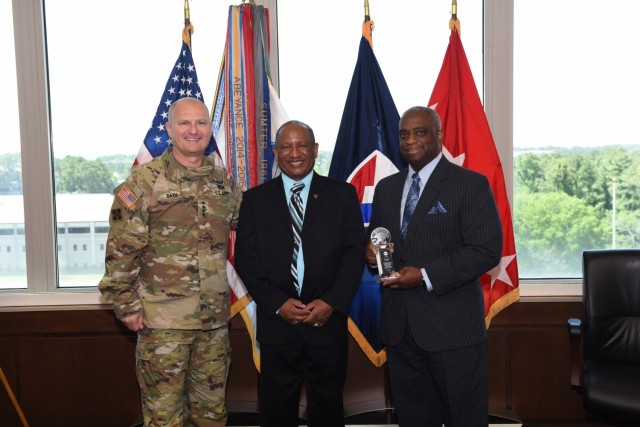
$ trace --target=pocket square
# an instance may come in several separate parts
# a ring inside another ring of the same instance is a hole
[[[436,201],[436,202],[430,209],[427,214],[430,215],[447,213],[447,211],[441,203],[440,201]]]

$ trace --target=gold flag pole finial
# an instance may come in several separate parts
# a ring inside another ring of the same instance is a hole
[[[449,27],[450,31],[455,29],[458,33],[459,34],[461,34],[460,23],[460,22],[457,18],[457,0],[452,0],[452,3],[451,18],[449,22]]]
[[[185,0],[184,5],[184,26],[183,33],[182,37],[184,42],[188,45],[189,49],[191,49],[191,35],[194,31],[192,24],[190,22],[190,12],[189,1]]]
[[[364,15],[365,13],[364,21],[362,27],[362,34],[367,40],[373,49],[372,37],[372,33],[374,29],[374,21],[370,20],[369,4],[369,0],[364,0]]]
[[[185,0],[184,5],[184,17],[185,27],[187,27],[190,23],[190,12],[189,1],[187,0]]]

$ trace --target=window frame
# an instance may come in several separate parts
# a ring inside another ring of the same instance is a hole
[[[15,40],[23,183],[25,235],[28,289],[0,291],[0,310],[47,306],[93,306],[98,307],[106,303],[95,288],[57,288],[57,268],[58,248],[55,237],[56,226],[54,214],[53,169],[47,75],[44,6],[42,0],[12,0]],[[482,77],[484,90],[484,107],[502,163],[509,200],[513,200],[513,29],[514,3],[497,0],[484,0],[484,72]],[[575,299],[581,296],[581,280],[521,280],[520,291],[522,297],[542,297]],[[271,26],[272,57],[270,63],[274,86],[278,90],[279,82],[278,75],[277,0],[259,1],[257,3],[267,6],[275,23]]]
[[[56,264],[57,260],[55,233],[53,194],[53,176],[52,155],[50,145],[50,126],[46,68],[43,5],[40,0],[13,0],[14,33],[16,49],[16,66],[20,127],[23,188],[25,235],[28,289],[24,292],[55,292],[57,280]]]

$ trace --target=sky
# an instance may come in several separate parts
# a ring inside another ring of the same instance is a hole
[[[77,154],[90,159],[109,154],[136,155],[162,96],[162,92],[180,51],[184,0],[114,0],[94,3],[81,11],[81,19],[69,23],[69,2],[47,2],[47,19],[53,150],[56,158]],[[515,147],[542,147],[550,145],[585,146],[639,143],[633,125],[637,115],[634,100],[640,98],[639,67],[631,58],[638,38],[636,25],[621,25],[620,10],[627,16],[638,16],[640,4],[630,0],[613,3],[590,0],[577,1],[521,0],[515,3],[514,142]],[[321,2],[278,0],[280,65],[280,98],[289,116],[306,122],[314,128],[321,150],[332,150],[358,52],[364,10],[362,0],[328,0]],[[373,34],[374,50],[399,111],[428,102],[449,41],[450,0],[403,3],[381,0],[369,0],[371,16],[376,25]],[[237,4],[219,0],[191,0],[191,21],[194,25],[193,54],[206,104],[211,106],[224,46],[229,4]],[[477,0],[458,0],[458,16],[462,25],[462,40],[477,83],[482,81],[482,62],[481,2]],[[6,87],[8,108],[4,113],[10,137],[3,140],[0,153],[19,151],[19,132],[15,88]],[[10,2],[0,2],[0,52],[11,57],[13,42]],[[0,67],[0,79],[4,82],[16,81],[14,67]]]
[[[526,1],[518,0],[515,4],[514,95],[514,147],[573,146],[591,146],[621,144],[640,144],[640,139],[634,125],[638,120],[637,101],[640,97],[640,65],[637,60],[637,45],[640,38],[638,27],[634,22],[640,14],[640,2],[629,0],[611,2],[604,0],[530,0]]]
[[[0,146],[0,154],[8,152],[20,152],[19,114],[18,116],[17,87],[10,82],[16,82],[16,74],[15,63],[12,6],[11,2],[7,1],[0,1],[0,54],[4,57],[8,57],[10,61],[3,61],[3,66],[0,66],[0,81],[7,83],[4,88],[3,92],[5,93],[4,99],[6,103],[2,112],[6,133]]]
[[[82,11],[82,18],[70,25],[68,2],[47,2],[47,18],[53,149],[56,159],[72,154],[92,158],[117,152],[135,156],[150,124],[180,49],[183,24],[183,0],[97,1]],[[321,150],[332,150],[357,56],[364,11],[362,0],[330,0],[319,2],[278,0],[281,100],[289,116],[307,122],[314,128]],[[411,106],[427,102],[443,60],[449,36],[450,3],[422,2],[409,8],[399,8],[394,1],[370,0],[370,14],[375,23],[374,49],[400,112]],[[211,106],[225,41],[229,1],[190,0],[191,21],[195,28],[192,52],[206,104]],[[466,19],[459,5],[463,36],[476,32],[475,45],[481,44],[479,21],[473,30],[473,19]],[[411,52],[402,53],[397,47],[401,39],[411,40]],[[476,11],[468,10],[468,15],[481,13],[475,4]],[[476,64],[480,64],[481,53],[478,49]]]

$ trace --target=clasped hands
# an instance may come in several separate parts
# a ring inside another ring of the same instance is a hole
[[[278,313],[281,318],[293,325],[297,325],[301,323],[314,326],[315,327],[320,327],[328,321],[334,310],[332,307],[320,299],[316,299],[306,304],[297,299],[289,298],[280,308]]]
[[[405,266],[398,271],[393,273],[398,277],[387,281],[381,282],[382,286],[394,289],[412,289],[420,286],[423,279],[422,271],[419,268],[410,266]],[[365,256],[368,263],[373,266],[377,264],[375,248],[372,242],[369,242],[365,250]]]

